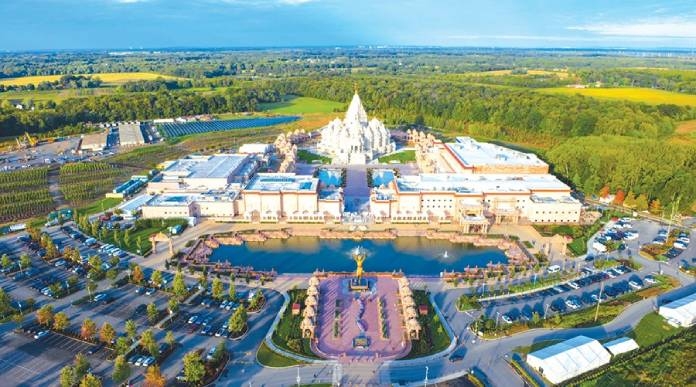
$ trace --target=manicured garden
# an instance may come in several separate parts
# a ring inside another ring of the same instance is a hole
[[[312,163],[316,160],[319,160],[323,164],[331,164],[331,158],[324,156],[316,154],[307,150],[302,149],[298,149],[297,154],[297,160],[306,163]]]
[[[277,367],[277,368],[294,366],[299,365],[303,363],[291,358],[289,358],[275,352],[268,347],[265,342],[262,342],[258,350],[256,355],[258,362],[262,365],[269,367]]]
[[[404,150],[399,152],[398,152],[378,158],[379,163],[388,163],[393,162],[406,163],[415,162],[415,150]]]
[[[301,313],[297,315],[293,315],[291,306],[294,302],[302,305],[306,295],[306,290],[302,289],[289,290],[290,302],[285,310],[272,336],[273,343],[278,347],[293,353],[310,358],[320,358],[312,352],[309,339],[302,338],[300,326],[303,317]]]
[[[445,329],[442,322],[433,307],[426,291],[420,290],[413,290],[413,297],[416,305],[427,305],[428,311],[427,315],[419,315],[418,320],[422,328],[421,334],[419,340],[412,340],[411,345],[411,350],[405,359],[412,359],[437,353],[447,348],[450,343],[450,338]]]

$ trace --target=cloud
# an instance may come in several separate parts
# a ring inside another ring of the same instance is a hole
[[[583,31],[606,36],[639,37],[670,38],[696,38],[696,21],[673,19],[671,20],[646,20],[627,23],[599,23],[568,27],[568,29],[578,31]]]

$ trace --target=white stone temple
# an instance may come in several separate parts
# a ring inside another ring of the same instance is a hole
[[[392,152],[396,149],[395,143],[391,141],[390,134],[381,121],[375,118],[370,121],[360,99],[356,91],[343,120],[336,118],[321,130],[321,140],[318,146],[319,152],[329,155],[333,158],[333,163],[340,164],[365,164],[370,162],[380,155]]]

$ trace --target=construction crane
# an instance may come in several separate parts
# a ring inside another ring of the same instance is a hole
[[[34,137],[33,137],[27,132],[25,132],[25,137],[27,141],[27,145],[28,143],[30,147],[33,147],[37,145],[38,143],[38,138]]]

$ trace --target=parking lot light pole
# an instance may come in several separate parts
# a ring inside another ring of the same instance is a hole
[[[544,313],[544,320],[546,320],[547,316],[548,309],[550,306],[550,304],[546,304],[545,306]]]

